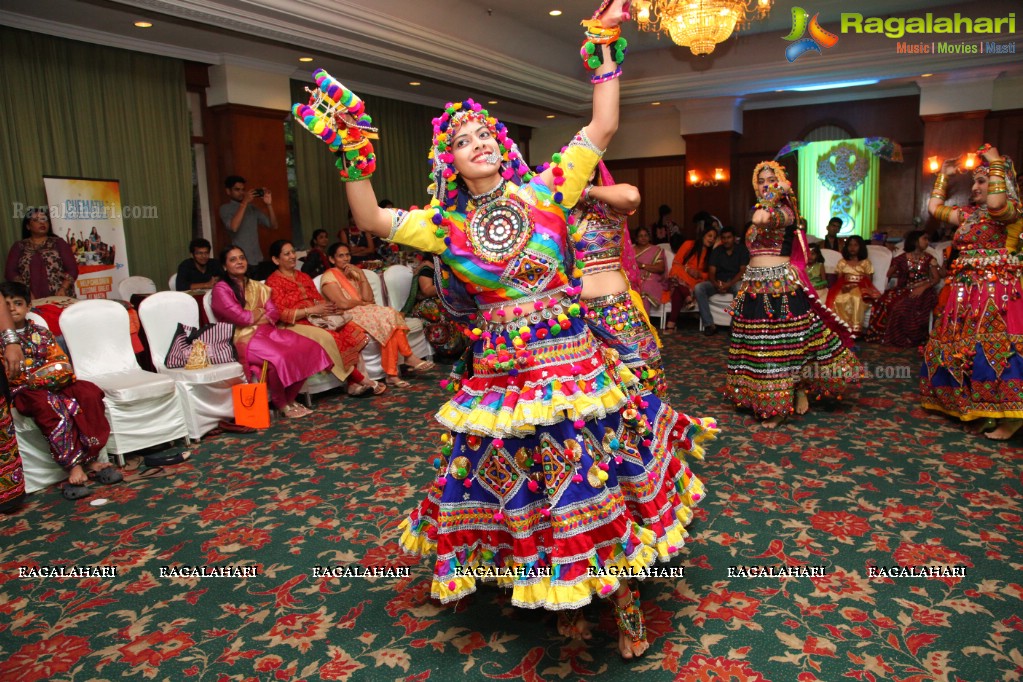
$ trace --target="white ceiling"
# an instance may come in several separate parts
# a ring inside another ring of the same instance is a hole
[[[537,126],[547,125],[546,114],[580,116],[588,109],[590,87],[577,54],[582,32],[577,22],[592,12],[597,0],[271,0],[257,3],[246,0],[3,0],[0,23],[75,39],[217,64],[234,63],[302,77],[320,66],[358,91],[433,105],[468,96],[500,102],[490,109],[506,120]],[[936,79],[958,80],[1023,74],[1023,61],[1016,55],[896,55],[894,39],[843,34],[835,48],[788,63],[783,56],[793,5],[820,14],[820,24],[838,34],[840,12],[856,11],[868,16],[909,16],[932,10],[936,16],[1004,16],[1020,9],[1019,0],[996,0],[950,5],[942,0],[778,0],[769,18],[721,45],[708,57],[696,57],[664,37],[640,32],[633,23],[624,28],[631,45],[622,82],[623,108],[642,109],[656,101],[679,104],[694,99],[736,96],[752,107],[784,106],[795,95],[779,91],[798,86],[881,77],[880,84],[837,96],[846,98],[912,91],[922,73],[933,73]],[[1000,42],[1019,42],[1023,32],[1000,36]],[[153,22],[153,28],[139,29],[132,25],[141,18]],[[313,64],[299,64],[298,56],[313,56]],[[562,9],[560,18],[547,15],[550,9]],[[408,86],[410,79],[423,82],[421,87]],[[1017,23],[1023,29],[1023,12]]]

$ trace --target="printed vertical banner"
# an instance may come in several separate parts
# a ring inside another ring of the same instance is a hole
[[[118,298],[118,283],[129,276],[123,222],[123,215],[118,180],[109,180],[43,176],[50,211],[51,223],[54,234],[68,242],[78,264],[79,274],[76,284],[78,298]]]

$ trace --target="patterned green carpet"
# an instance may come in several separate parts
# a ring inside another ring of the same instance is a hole
[[[688,413],[718,417],[723,433],[704,463],[694,465],[710,492],[694,523],[684,579],[649,579],[641,589],[652,646],[645,658],[625,664],[613,650],[615,628],[604,603],[590,605],[586,615],[598,622],[590,644],[573,643],[557,636],[550,614],[512,609],[500,591],[486,587],[452,608],[429,601],[426,564],[399,555],[395,528],[429,481],[440,430],[431,416],[443,397],[433,380],[370,400],[328,395],[303,430],[282,421],[260,436],[219,435],[202,442],[191,462],[99,491],[111,500],[105,507],[64,501],[54,489],[35,494],[22,512],[0,521],[0,680],[114,680],[128,677],[159,680],[387,680],[514,679],[539,680],[620,679],[641,672],[644,680],[810,681],[817,680],[1019,680],[1023,674],[1023,524],[1020,440],[1000,445],[962,434],[947,421],[916,407],[916,379],[881,378],[917,370],[917,355],[867,346],[862,354],[878,374],[841,407],[815,405],[811,414],[774,432],[756,430],[750,415],[736,413],[722,399],[726,334],[707,339],[692,329],[665,340],[674,404]],[[412,566],[408,578],[313,578],[317,565]],[[160,577],[160,566],[259,565],[258,578]],[[117,578],[22,578],[18,568],[102,565],[117,566]],[[964,566],[965,577],[868,578],[869,566]],[[824,566],[824,577],[729,577],[729,567],[799,565]]]

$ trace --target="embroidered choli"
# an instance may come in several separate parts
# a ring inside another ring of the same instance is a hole
[[[620,270],[623,252],[623,218],[604,204],[596,203],[586,203],[578,219],[581,235],[575,244],[577,264],[583,271],[584,275]]]
[[[599,159],[599,154],[586,144],[571,144],[562,155],[563,183],[556,188],[563,194],[562,204],[554,203],[553,192],[536,177],[522,187],[506,181],[500,197],[477,208],[470,202],[465,213],[455,212],[450,213],[452,225],[447,238],[438,235],[432,219],[434,211],[427,209],[407,211],[395,209],[394,228],[389,240],[423,251],[439,255],[465,287],[481,310],[500,308],[511,302],[536,301],[561,298],[572,274],[565,270],[565,255],[569,246],[567,226],[568,207],[572,207],[578,200]]]

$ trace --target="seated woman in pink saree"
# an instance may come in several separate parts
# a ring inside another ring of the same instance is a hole
[[[277,328],[279,313],[271,298],[270,288],[245,276],[248,266],[244,251],[235,245],[221,252],[220,259],[227,276],[215,285],[212,294],[212,307],[217,319],[235,325],[234,340],[242,364],[249,376],[260,373],[264,362],[268,363],[267,383],[270,402],[288,418],[307,416],[312,411],[294,402],[307,377],[333,367],[333,361],[321,347],[313,341],[288,330]]]
[[[635,232],[635,258],[641,282],[632,284],[639,292],[649,315],[651,308],[661,306],[664,294],[664,276],[666,265],[664,252],[659,245],[652,244],[649,229],[642,227]]]
[[[327,254],[334,266],[322,274],[321,283],[322,294],[342,311],[352,316],[352,323],[362,329],[381,345],[381,365],[387,376],[386,380],[389,385],[403,388],[411,386],[408,382],[401,379],[398,372],[398,356],[402,356],[412,372],[424,372],[434,368],[434,363],[415,356],[408,343],[407,334],[408,328],[401,313],[392,308],[376,305],[369,284],[361,270],[350,263],[351,256],[348,246],[339,242],[330,246]]]

